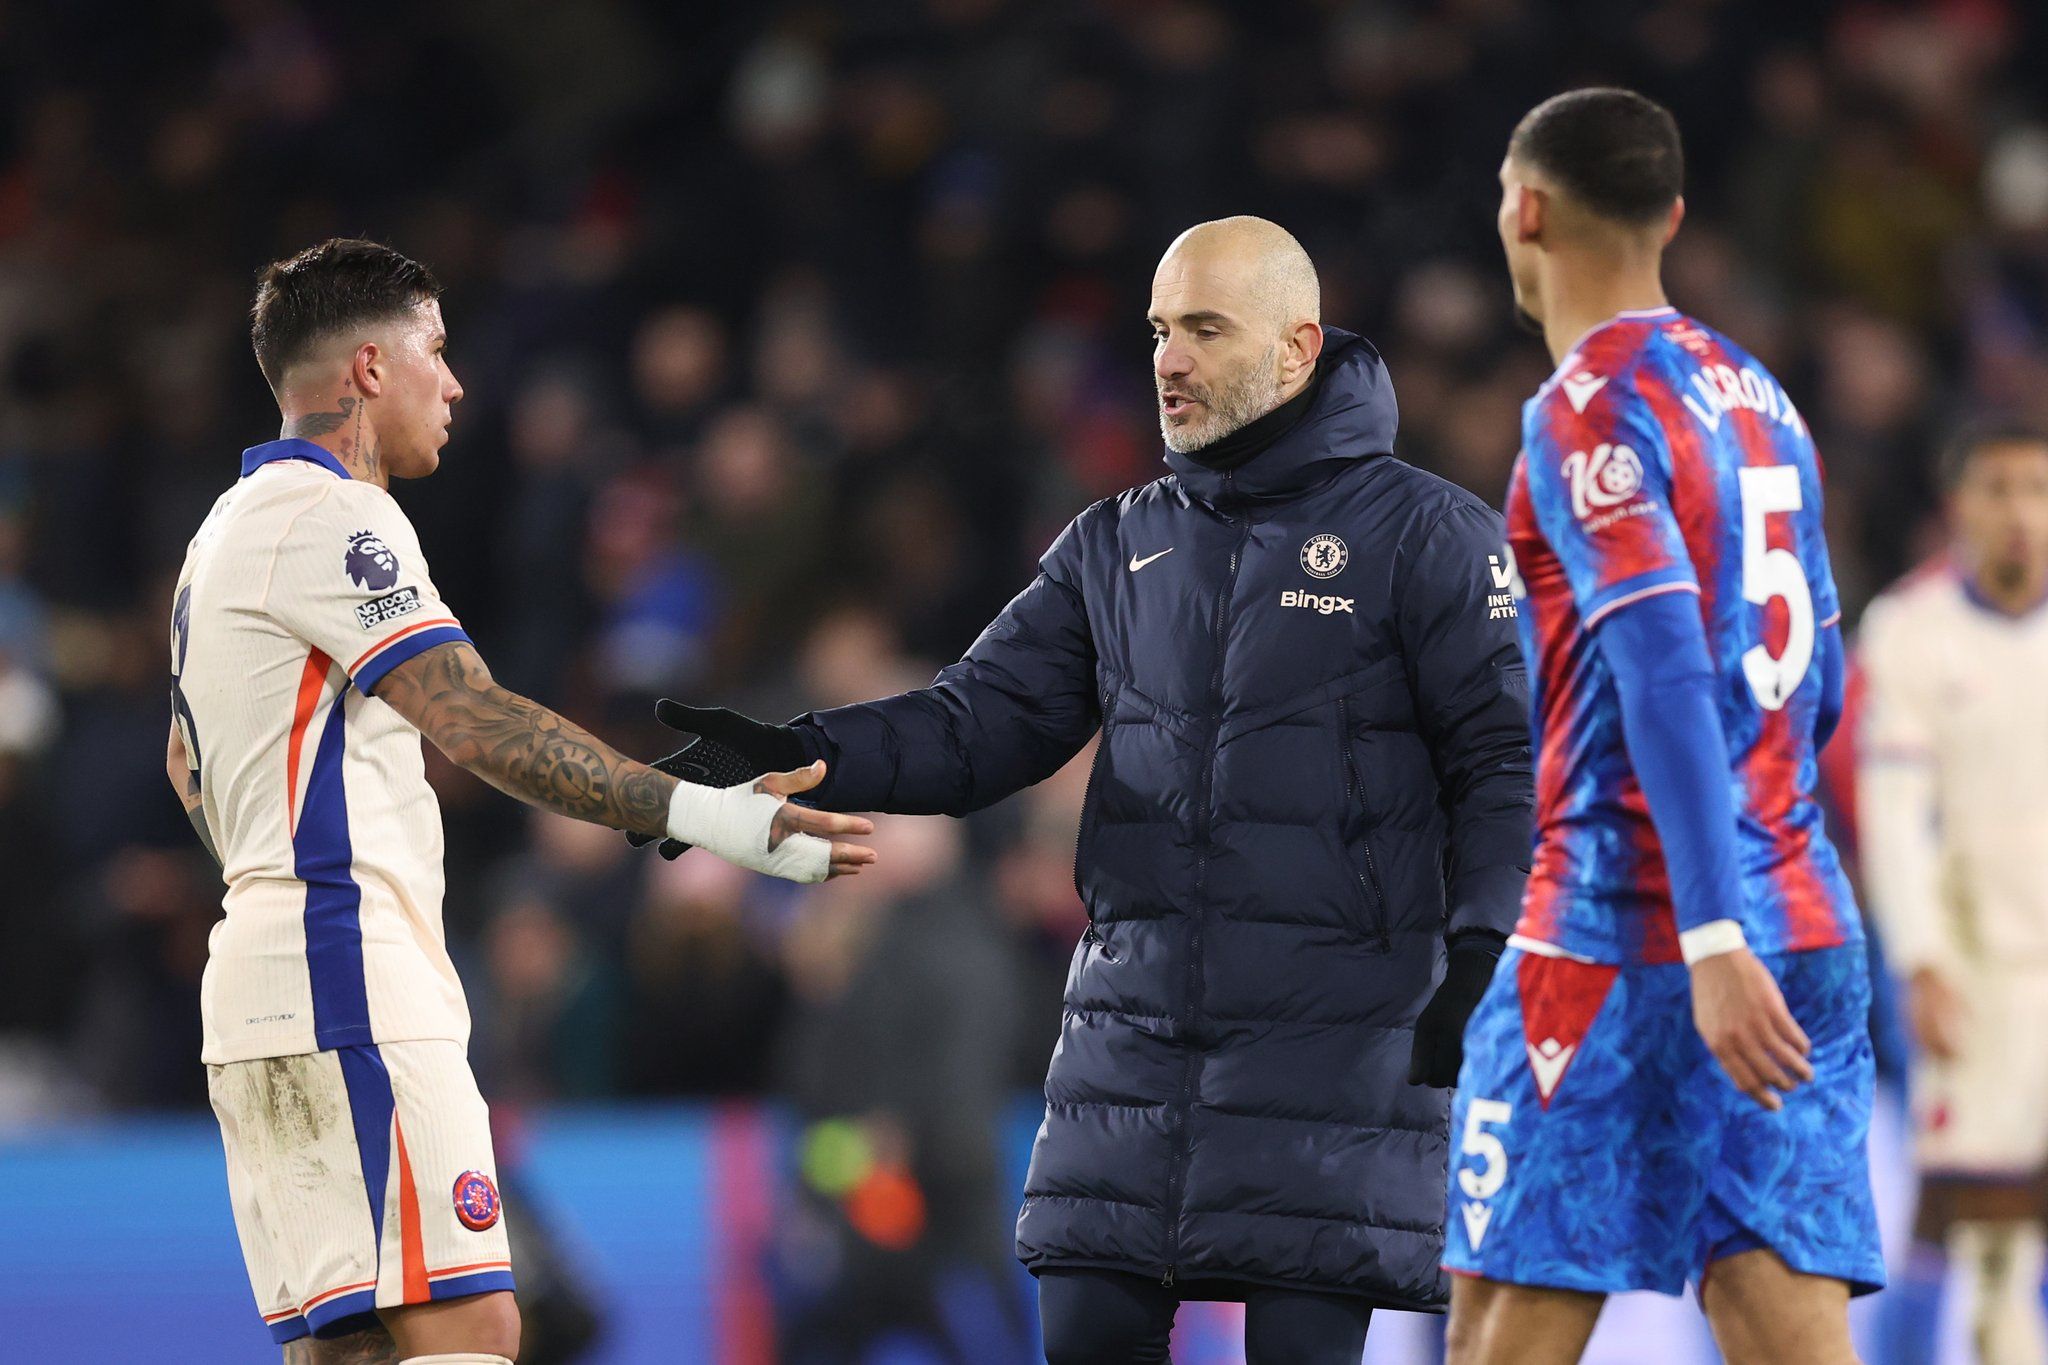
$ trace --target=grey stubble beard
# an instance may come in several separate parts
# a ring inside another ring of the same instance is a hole
[[[1269,346],[1265,354],[1228,388],[1202,398],[1207,421],[1174,425],[1161,412],[1160,423],[1162,438],[1169,449],[1180,454],[1190,454],[1227,437],[1280,405],[1280,383],[1277,371],[1277,346]]]

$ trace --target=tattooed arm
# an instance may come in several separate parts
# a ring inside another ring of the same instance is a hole
[[[186,748],[177,721],[172,721],[167,744],[166,767],[167,776],[204,848],[218,865],[221,860],[205,821],[198,771],[189,766]]]
[[[675,779],[624,756],[588,732],[538,704],[498,685],[472,645],[458,642],[434,647],[391,670],[375,687],[374,693],[434,742],[450,760],[509,795],[548,810],[624,830],[656,834],[664,829]]]
[[[747,789],[697,789],[679,794],[677,779],[623,755],[562,716],[497,684],[474,647],[464,641],[433,646],[392,669],[372,689],[454,762],[508,794],[537,807],[631,832],[681,838],[741,864],[787,876],[773,859],[791,837],[871,833],[869,822],[808,809],[779,799],[814,786],[822,770],[765,776]],[[830,844],[829,875],[851,872],[873,859],[872,851],[843,843]],[[762,796],[776,802],[756,847],[739,832],[753,818],[767,813]],[[690,830],[678,829],[678,821],[691,821]]]

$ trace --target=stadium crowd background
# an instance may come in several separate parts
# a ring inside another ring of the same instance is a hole
[[[1673,300],[1755,350],[1803,405],[1828,464],[1835,566],[1850,613],[1940,543],[1931,453],[1954,421],[1985,411],[2048,419],[2048,13],[2015,0],[1799,5],[1720,0],[1325,0],[1296,4],[938,0],[708,6],[455,0],[365,15],[282,0],[165,3],[0,4],[0,1111],[0,1120],[204,1104],[196,992],[219,889],[163,780],[168,590],[191,530],[277,416],[246,346],[247,297],[264,262],[332,234],[376,236],[431,264],[446,284],[451,360],[467,391],[439,475],[401,491],[445,594],[501,677],[648,757],[673,747],[648,716],[657,694],[774,717],[914,686],[966,646],[1081,506],[1160,472],[1144,310],[1152,265],[1171,236],[1199,219],[1252,211],[1290,227],[1322,268],[1326,319],[1372,336],[1389,360],[1404,415],[1397,453],[1498,501],[1516,448],[1520,403],[1548,373],[1541,344],[1515,331],[1494,231],[1495,167],[1518,114],[1572,84],[1626,82],[1671,105],[1688,139],[1690,212],[1668,275]],[[532,816],[428,755],[448,823],[448,930],[476,1012],[475,1066],[501,1107],[612,1097],[785,1096],[810,1115],[859,1114],[957,1211],[963,1248],[1000,1259],[1008,1215],[981,1129],[1009,1096],[1039,1084],[1081,911],[1070,883],[1077,771],[971,822],[886,821],[880,873],[812,892],[785,892],[698,855],[667,865],[602,831]]]

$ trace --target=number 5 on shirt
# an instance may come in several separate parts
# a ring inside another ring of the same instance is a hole
[[[1741,657],[1745,676],[1760,706],[1769,711],[1781,710],[1801,684],[1811,664],[1815,643],[1815,613],[1812,595],[1802,564],[1793,551],[1768,545],[1768,516],[1799,511],[1804,504],[1799,471],[1794,465],[1745,467],[1737,470],[1743,514],[1742,583],[1744,600],[1760,606],[1781,598],[1789,610],[1789,628],[1783,654],[1774,658],[1765,644],[1754,645]]]

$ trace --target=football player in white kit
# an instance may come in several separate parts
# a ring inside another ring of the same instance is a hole
[[[871,832],[867,821],[809,810],[782,799],[816,784],[823,766],[724,789],[684,782],[627,758],[554,712],[498,686],[432,582],[417,537],[387,485],[434,471],[461,388],[446,363],[438,284],[424,267],[377,243],[335,239],[269,267],[253,306],[253,347],[283,412],[282,439],[254,447],[192,541],[174,598],[169,776],[223,869],[225,917],[214,929],[201,993],[209,1090],[223,1134],[234,1215],[259,1311],[290,1362],[508,1363],[518,1352],[519,1324],[485,1109],[466,1061],[469,1014],[443,940],[442,822],[423,769],[422,734],[459,765],[528,804],[623,830],[692,842],[746,867],[805,882],[856,871],[873,853],[833,838]]]
[[[1919,1052],[1913,1083],[1921,1187],[1910,1262],[1889,1295],[1898,1334],[1916,1337],[1923,1352],[1899,1360],[1931,1359],[1934,1309],[1950,1252],[1972,1274],[1972,1332],[1981,1365],[2037,1365],[2048,1360],[2048,1326],[2043,1319],[2043,1178],[2048,1169],[2048,808],[2048,436],[2002,427],[1971,432],[1954,443],[1943,461],[1955,544],[1949,561],[1913,574],[1870,605],[1862,625],[1861,651],[1868,691],[1859,764],[1860,843],[1867,886],[1892,965],[1906,984],[1908,1014]]]

